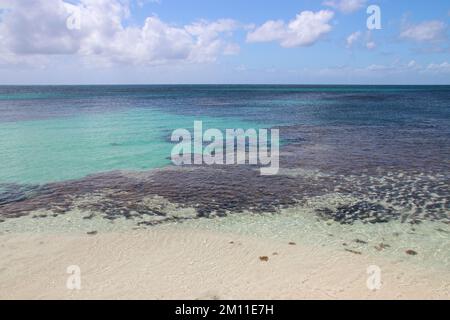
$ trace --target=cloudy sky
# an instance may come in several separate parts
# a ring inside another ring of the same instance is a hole
[[[449,36],[450,4],[449,0],[244,0],[0,0],[0,84],[42,84],[229,83],[375,84],[450,84],[450,40]],[[381,11],[381,29],[369,29],[367,8],[372,5],[378,5]]]

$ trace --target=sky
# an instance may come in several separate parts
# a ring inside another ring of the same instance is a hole
[[[242,84],[253,83],[276,84],[450,84],[450,1],[444,0],[244,0],[0,0],[0,84]]]

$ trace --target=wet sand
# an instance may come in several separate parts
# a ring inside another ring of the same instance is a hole
[[[167,225],[144,230],[85,234],[87,233],[13,233],[0,235],[0,299],[7,299],[384,299],[450,299],[450,287],[448,273],[437,273],[414,264],[414,260],[398,261],[357,254],[353,252],[284,241],[246,235],[173,225]],[[381,290],[370,291],[366,284],[369,276],[366,269],[372,265],[380,266],[382,283]],[[68,278],[67,268],[73,265],[79,266],[81,271],[81,290],[70,290],[65,286]]]

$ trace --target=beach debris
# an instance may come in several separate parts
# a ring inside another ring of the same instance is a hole
[[[86,235],[97,235],[98,233],[98,231],[91,231],[86,233],[88,234]]]
[[[356,239],[353,241],[359,244],[363,244],[367,245],[369,243],[363,240],[357,239]]]
[[[380,244],[374,247],[377,251],[383,251],[383,250],[391,247],[390,245],[382,243],[380,243]]]
[[[354,250],[349,249],[345,249],[345,251],[358,255],[362,255],[362,252]]]
[[[275,256],[279,255],[278,252],[275,252],[271,255]]]
[[[260,255],[259,260],[263,262],[268,262],[269,261],[269,257],[267,256],[261,256]]]
[[[49,217],[45,214],[39,214],[37,215],[33,215],[32,217],[33,219],[44,218]]]
[[[294,242],[289,242],[288,244],[292,246],[295,246],[297,244]]]
[[[418,254],[416,251],[412,250],[408,250],[407,249],[406,254],[413,256],[419,255]]]

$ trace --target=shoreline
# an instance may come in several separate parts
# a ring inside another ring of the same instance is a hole
[[[440,274],[419,266],[389,259],[358,255],[329,248],[245,235],[172,225],[144,230],[87,234],[73,233],[57,234],[53,233],[43,234],[16,233],[1,235],[0,266],[1,299],[236,299],[450,299],[450,286],[448,274]],[[78,265],[81,271],[81,290],[70,290],[66,288],[67,266]],[[382,288],[377,291],[369,290],[366,283],[368,278],[367,268],[375,264],[381,268]]]

